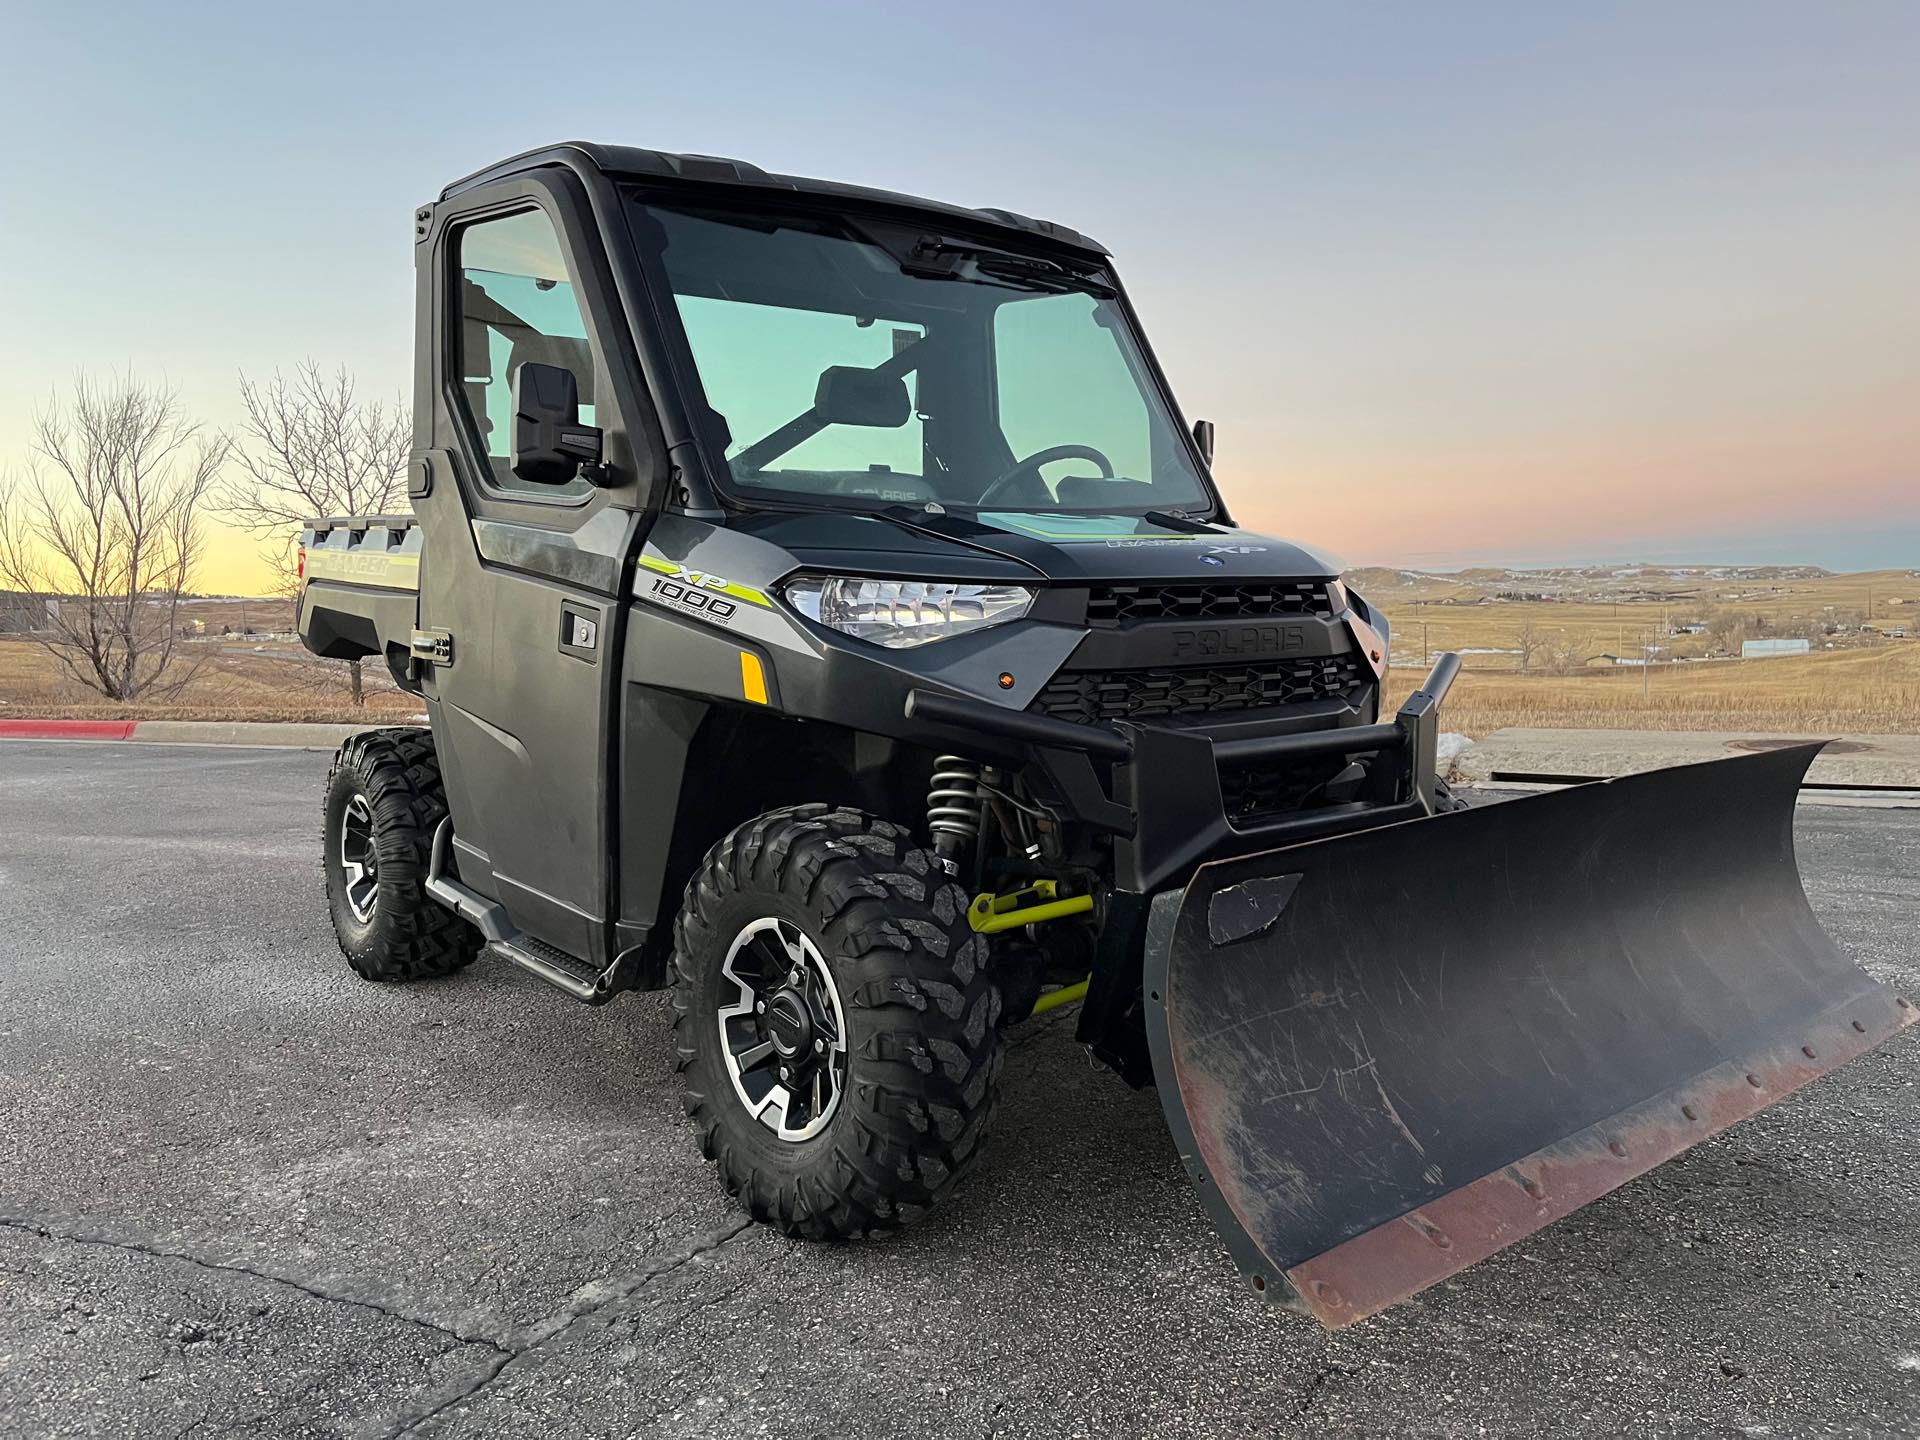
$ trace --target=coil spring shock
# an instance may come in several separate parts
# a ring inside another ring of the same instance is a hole
[[[980,836],[985,801],[980,790],[981,766],[954,754],[936,757],[927,798],[927,826],[932,837],[935,854],[951,860]]]

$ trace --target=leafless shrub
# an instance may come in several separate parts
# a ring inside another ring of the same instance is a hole
[[[1539,650],[1545,670],[1552,675],[1567,675],[1583,668],[1587,658],[1583,648],[1571,637],[1561,636],[1549,641],[1540,642]]]
[[[35,420],[32,460],[26,472],[0,478],[0,583],[44,603],[47,618],[31,637],[53,655],[67,677],[112,701],[174,694],[191,680],[196,666],[177,655],[180,601],[192,583],[201,545],[199,521],[203,498],[228,454],[229,441],[187,418],[172,388],[142,385],[130,374],[105,382],[77,377],[68,405],[53,404]]]

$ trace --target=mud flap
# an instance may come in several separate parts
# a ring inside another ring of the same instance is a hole
[[[1229,1250],[1256,1289],[1337,1328],[1383,1310],[1552,1222],[1879,1044],[1920,1014],[1848,960],[1816,923],[1798,877],[1791,834],[1796,793],[1818,743],[1597,783],[1206,865],[1185,889],[1154,898],[1146,948],[1147,1023],[1157,1085],[1180,1152]]]

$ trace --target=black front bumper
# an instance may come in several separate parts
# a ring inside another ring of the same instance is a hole
[[[1114,874],[1102,905],[1096,952],[1075,1039],[1136,1088],[1154,1082],[1143,1011],[1142,953],[1152,895],[1185,885],[1202,863],[1421,818],[1435,813],[1438,803],[1436,752],[1439,707],[1459,669],[1459,658],[1449,652],[1390,722],[1301,730],[1297,712],[1258,725],[1239,718],[1224,726],[1185,728],[1128,723],[1080,723],[996,707],[965,697],[914,690],[905,702],[908,717],[1024,745],[1066,816],[1114,837]],[[1222,784],[1222,771],[1252,768],[1282,772],[1318,764],[1358,761],[1366,767],[1356,800],[1303,808],[1252,824],[1231,819]]]
[[[1301,731],[1291,716],[1264,728],[1238,721],[1221,733],[1205,727],[1158,726],[1134,722],[1082,723],[1007,709],[964,697],[915,689],[906,700],[907,717],[1027,744],[1068,818],[1115,836],[1115,889],[1143,895],[1183,880],[1202,862],[1432,814],[1436,810],[1438,709],[1459,668],[1458,656],[1445,654],[1391,722]],[[1223,788],[1222,771],[1281,770],[1332,760],[1358,761],[1367,766],[1360,799],[1310,807],[1252,822],[1231,817]]]

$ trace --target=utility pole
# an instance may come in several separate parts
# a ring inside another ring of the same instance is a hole
[[[1652,641],[1650,635],[1643,651],[1643,702],[1650,700],[1650,682]]]
[[[1422,628],[1423,634],[1423,666],[1430,664],[1429,656],[1428,633],[1428,623],[1423,620]]]

